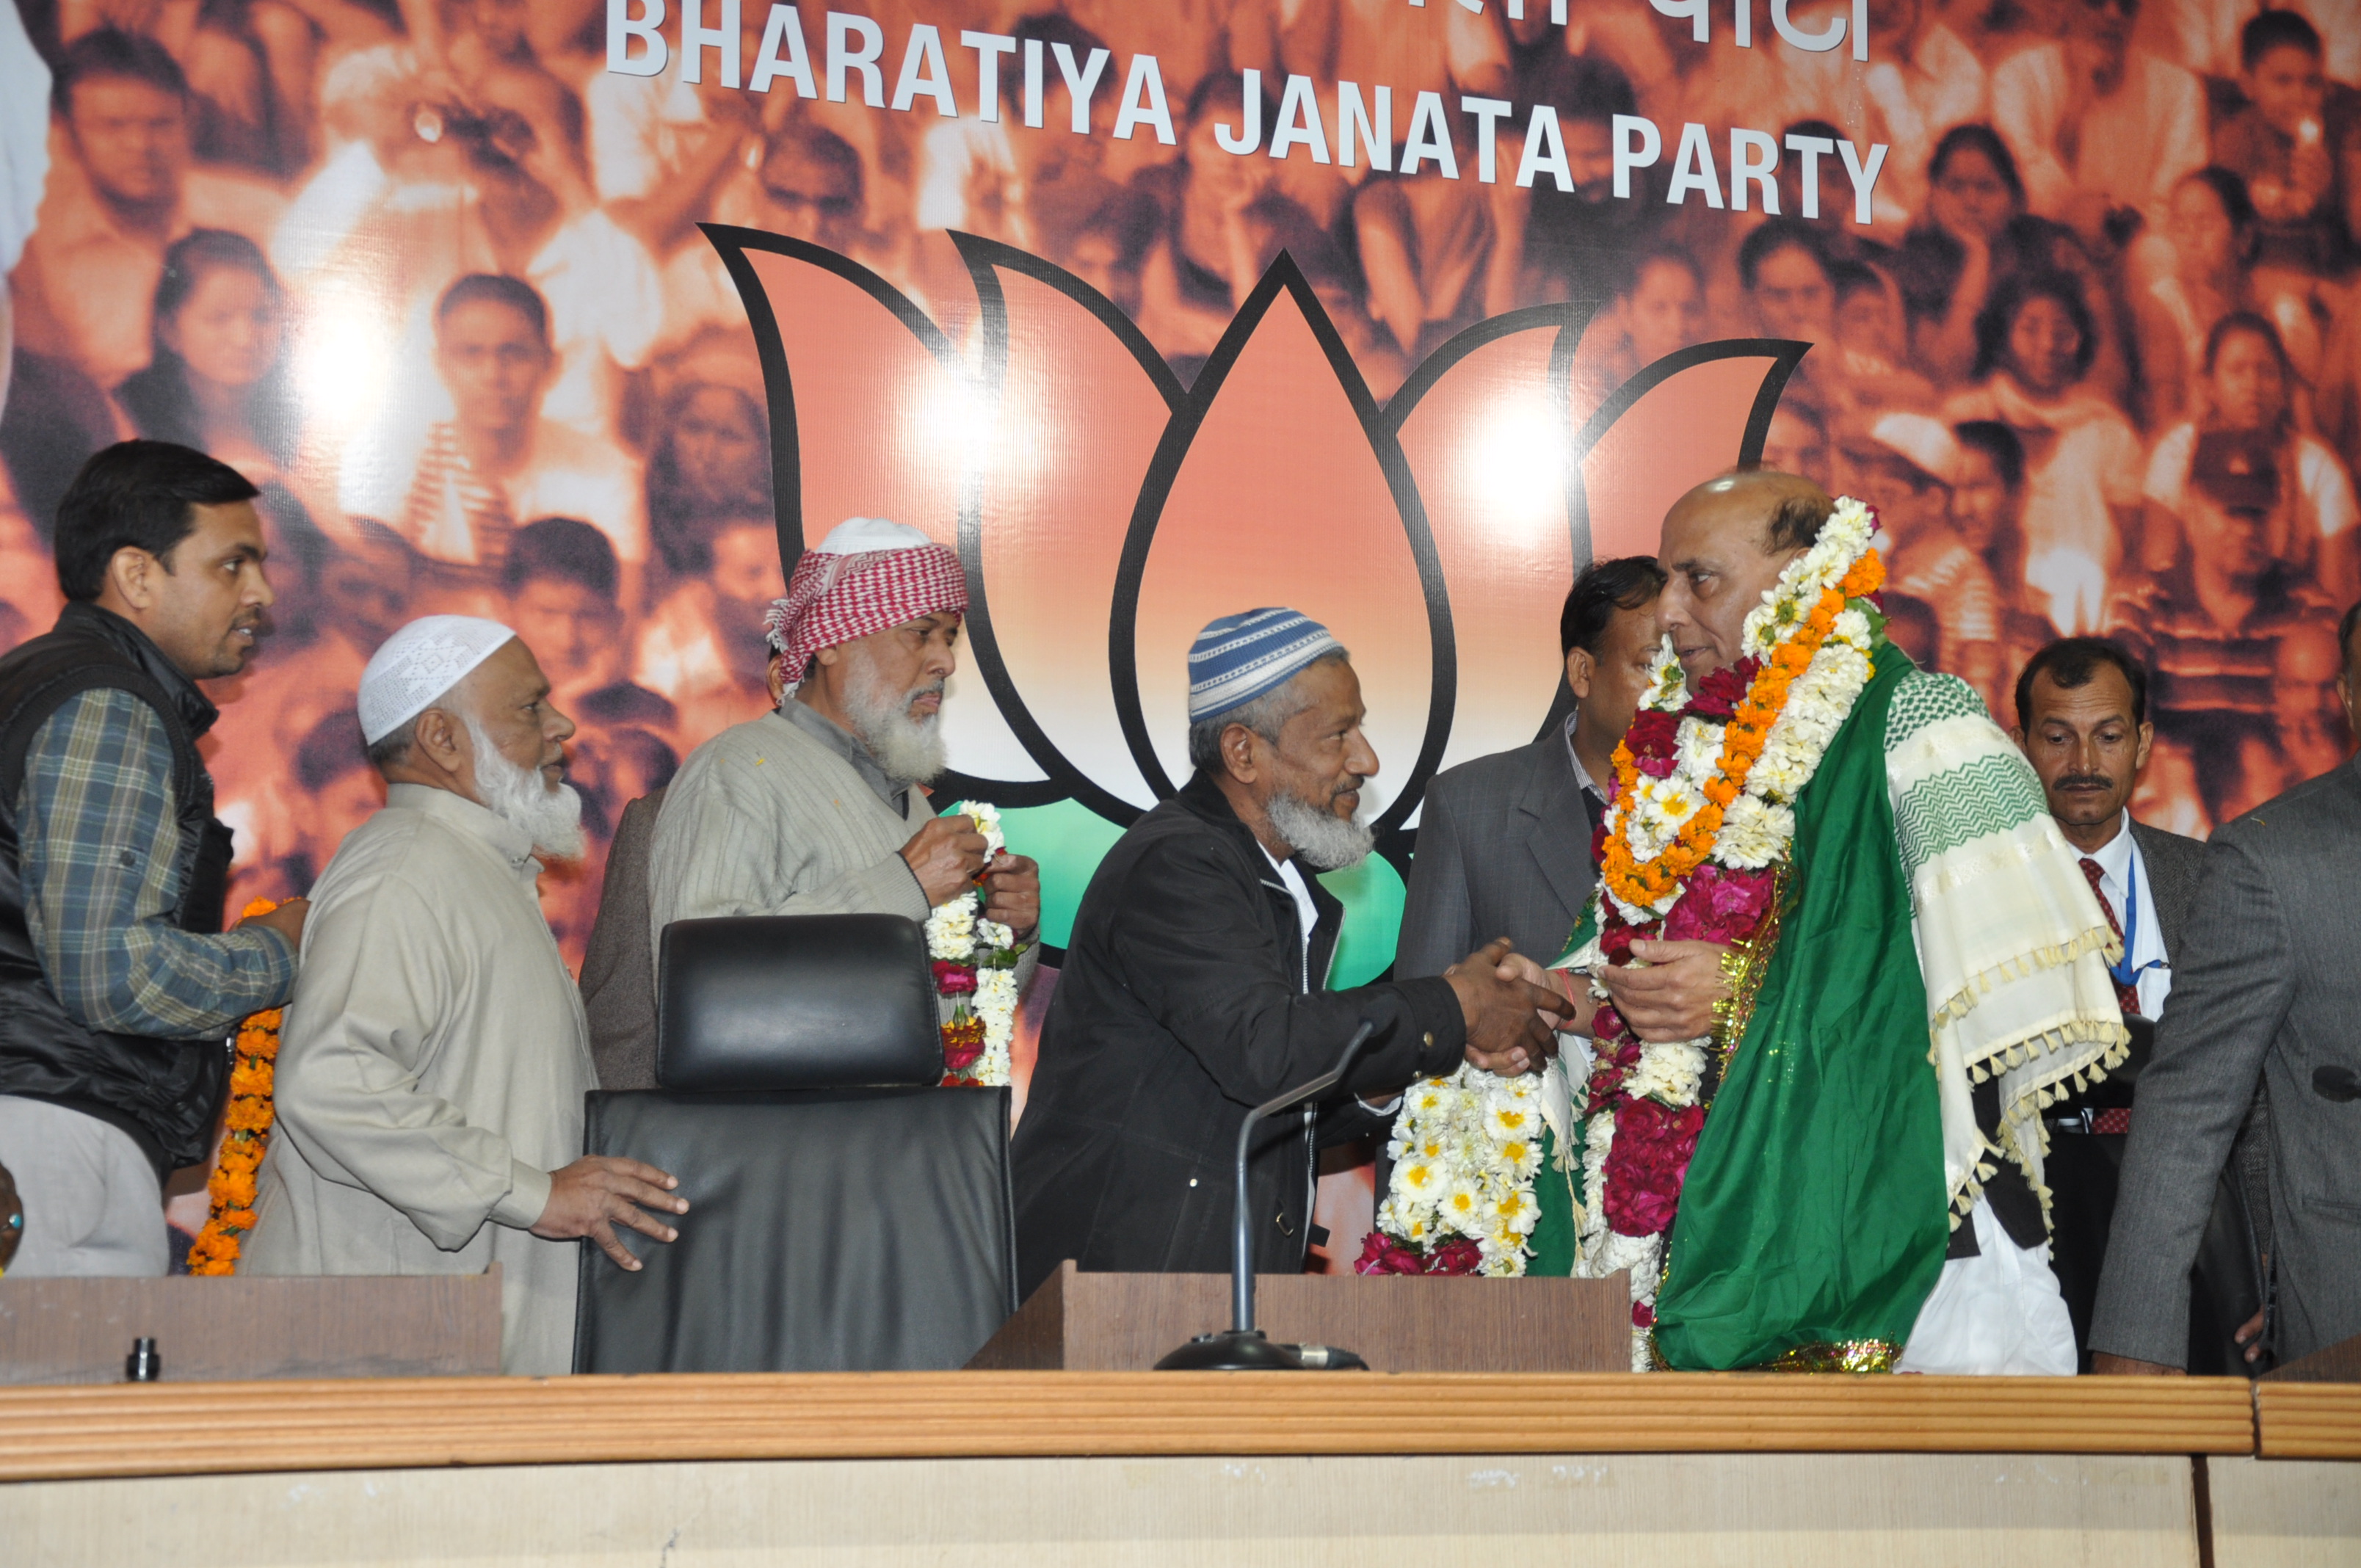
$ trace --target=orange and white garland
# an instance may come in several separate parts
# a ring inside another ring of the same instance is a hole
[[[1848,497],[1840,500],[1813,547],[1791,564],[1741,627],[1741,660],[1756,664],[1748,680],[1734,667],[1706,677],[1694,699],[1668,640],[1659,650],[1633,729],[1613,754],[1619,788],[1601,857],[1601,883],[1629,921],[1644,924],[1663,917],[1679,898],[1691,874],[1709,860],[1735,869],[1758,869],[1784,859],[1795,828],[1791,807],[1867,679],[1873,632],[1867,615],[1847,604],[1877,592],[1884,579],[1873,510]],[[1631,741],[1677,716],[1658,767],[1644,766]],[[1715,696],[1731,704],[1725,723],[1705,712]],[[1813,663],[1832,641],[1831,658]]]
[[[258,1176],[274,1121],[274,1076],[283,1010],[274,1008],[249,1015],[240,1024],[236,1038],[224,1136],[217,1166],[208,1183],[209,1216],[188,1253],[189,1271],[197,1276],[231,1276],[240,1255],[242,1237],[255,1227]],[[278,907],[274,900],[256,900],[246,907],[242,916],[248,919]]]

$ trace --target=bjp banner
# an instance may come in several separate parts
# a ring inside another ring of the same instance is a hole
[[[1010,843],[1042,861],[1052,963],[1096,861],[1126,824],[1185,780],[1185,648],[1215,615],[1284,603],[1333,627],[1365,683],[1379,854],[1328,880],[1351,910],[1334,985],[1390,966],[1423,788],[1441,768],[1532,740],[1568,715],[1557,615],[1575,574],[1595,559],[1653,554],[1665,506],[1702,478],[1762,462],[1876,504],[1892,543],[1891,634],[1923,663],[1963,674],[2007,726],[2026,656],[2058,635],[2113,634],[2146,662],[2156,740],[2135,810],[2194,834],[2345,756],[2337,614],[2361,589],[2361,330],[2351,303],[2361,195],[2361,32],[2345,0],[2270,9],[2086,0],[270,0],[208,8],[27,3],[0,16],[0,232],[11,344],[0,444],[0,648],[47,627],[60,605],[48,550],[58,497],[92,450],[136,433],[203,446],[261,486],[279,599],[264,654],[222,689],[209,759],[238,843],[236,900],[301,892],[381,795],[352,711],[359,668],[394,626],[433,609],[496,615],[526,637],[581,727],[570,761],[592,848],[544,879],[544,905],[569,957],[584,951],[619,817],[707,737],[767,707],[763,614],[804,547],[847,516],[893,518],[959,551],[973,607],[945,711],[952,771],[938,795],[997,803]]]

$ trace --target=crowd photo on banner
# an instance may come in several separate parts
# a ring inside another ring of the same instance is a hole
[[[700,224],[736,225],[824,247],[883,278],[971,354],[983,313],[954,235],[980,235],[1055,264],[1118,306],[1186,388],[1277,258],[1291,258],[1379,405],[1454,335],[1524,306],[1572,302],[1590,313],[1568,374],[1593,403],[1653,363],[1718,339],[1807,343],[1766,424],[1762,462],[1873,504],[1888,537],[1888,633],[1923,666],[1963,677],[2006,729],[2026,660],[2059,637],[2112,637],[2147,668],[2155,743],[2131,809],[2140,821],[2197,838],[2350,755],[2337,618],[2361,591],[2361,15],[2343,0],[1806,0],[1783,8],[1635,0],[828,0],[794,5],[606,0],[15,0],[19,37],[0,37],[0,652],[51,628],[63,604],[50,551],[59,500],[94,452],[134,436],[188,444],[227,463],[258,487],[276,600],[257,657],[205,690],[223,714],[201,748],[236,845],[226,907],[302,895],[386,795],[355,705],[364,664],[398,627],[430,613],[484,617],[515,629],[576,725],[566,766],[584,802],[585,852],[543,872],[541,902],[567,965],[580,967],[624,808],[668,784],[696,747],[778,700],[764,613],[787,589],[764,371],[738,287]],[[1864,16],[1868,37],[1798,48]]]

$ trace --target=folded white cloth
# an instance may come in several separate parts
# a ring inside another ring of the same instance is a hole
[[[1899,1373],[1990,1375],[2073,1376],[2079,1365],[2070,1317],[2049,1264],[2050,1248],[2022,1249],[2010,1240],[1983,1198],[1977,1198],[1969,1215],[1981,1254],[1948,1261],[1917,1318],[1894,1370]]]

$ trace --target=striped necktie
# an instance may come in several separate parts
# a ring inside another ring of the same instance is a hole
[[[2120,943],[2123,938],[2123,931],[2116,912],[2103,887],[2103,870],[2094,859],[2084,857],[2080,860],[2081,868],[2102,908],[2110,929]],[[2140,1007],[2136,985],[2117,981],[2115,986],[2120,1010],[2127,1016],[2140,1015]]]
[[[2082,857],[2080,861],[2081,868],[2102,908],[2111,930],[2120,942],[2124,935],[2116,913],[2103,886],[2103,869],[2093,858]],[[2100,1110],[2092,1117],[2092,1132],[2103,1134],[2127,1134],[2130,1116],[2128,1108]],[[2126,983],[2117,981],[2115,987],[2120,1010],[2125,1017],[2139,1016],[2141,1012],[2136,983]]]

